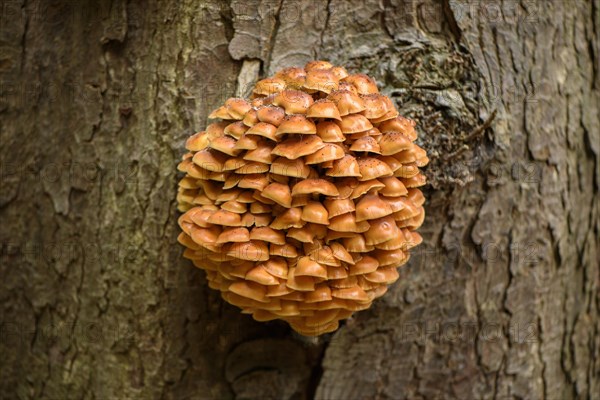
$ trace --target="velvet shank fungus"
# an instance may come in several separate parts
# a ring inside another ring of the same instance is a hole
[[[325,61],[312,61],[303,68],[287,68],[257,83],[250,100],[231,98],[209,116],[219,120],[186,141],[187,153],[177,168],[187,175],[180,181],[177,201],[181,216],[179,242],[186,247],[184,256],[206,272],[210,287],[220,291],[224,299],[260,321],[283,319],[298,333],[314,336],[337,330],[340,321],[356,311],[368,308],[399,276],[397,269],[408,261],[410,249],[423,241],[416,230],[424,220],[424,198],[418,187],[426,183],[419,169],[429,163],[426,153],[413,142],[417,137],[414,121],[400,116],[391,100],[380,93],[373,79],[363,74],[352,74]]]

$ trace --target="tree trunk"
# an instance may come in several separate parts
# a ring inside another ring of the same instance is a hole
[[[600,392],[599,251],[600,124],[599,119],[599,10],[597,1],[531,1],[335,0],[106,2],[80,1],[3,0],[0,31],[1,244],[0,289],[0,398],[70,399],[224,399],[535,398],[597,398]],[[252,82],[284,66],[301,65],[312,59],[325,59],[375,77],[383,92],[393,98],[402,114],[417,120],[421,145],[430,153],[424,241],[401,271],[401,279],[370,310],[358,313],[333,334],[312,341],[297,337],[283,322],[258,323],[222,301],[218,293],[208,288],[203,273],[180,256],[175,198],[179,176],[176,170],[185,138],[206,125],[208,113],[230,96],[247,94]]]

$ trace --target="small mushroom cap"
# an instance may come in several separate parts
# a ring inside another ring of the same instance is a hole
[[[337,279],[342,279],[348,277],[348,273],[346,269],[344,267],[328,266],[327,270],[328,272],[327,278],[328,280]]]
[[[361,260],[357,262],[353,265],[349,267],[349,275],[353,276],[358,275],[366,274],[371,272],[376,271],[379,266],[379,262],[374,258],[365,254]]]
[[[276,183],[271,183],[265,187],[261,194],[264,197],[272,200],[281,205],[285,207],[290,208],[292,204],[292,198],[289,186],[284,184]]]
[[[374,250],[374,247],[366,244],[366,241],[363,235],[356,235],[342,239],[342,243],[347,250],[351,252],[358,252],[362,253],[367,252]]]
[[[348,90],[337,90],[330,93],[327,99],[331,101],[336,105],[341,116],[363,112],[366,108],[364,101],[360,97],[360,96],[353,92]]]
[[[309,108],[306,115],[311,118],[323,118],[341,120],[341,117],[339,111],[336,106],[332,101],[325,99],[321,99],[312,104]]]
[[[347,71],[344,67],[338,66],[334,66],[330,69],[339,80],[343,79],[349,75]]]
[[[319,202],[312,201],[303,207],[301,219],[307,222],[311,222],[319,224],[328,225],[329,221],[327,209]]]
[[[329,245],[332,251],[333,257],[334,257],[339,260],[349,264],[355,264],[355,262],[350,253],[346,250],[342,244],[335,242],[333,242]]]
[[[390,197],[405,196],[408,192],[408,191],[402,182],[398,178],[394,177],[382,177],[378,179],[386,186],[380,190],[379,189],[379,193],[385,196]]]
[[[271,105],[268,105],[260,107],[256,110],[258,121],[268,123],[275,126],[279,126],[283,120],[285,116],[285,111],[283,108]]]
[[[294,272],[295,276],[309,276],[318,278],[327,279],[327,268],[319,263],[305,256],[300,258]]]
[[[270,247],[270,254],[276,256],[280,256],[286,258],[290,258],[295,259],[298,255],[298,253],[296,247],[290,244],[286,243],[285,245],[273,245],[273,243]]]
[[[377,195],[368,194],[363,197],[359,201],[356,206],[356,221],[372,220],[384,217],[389,215],[393,213],[391,206]]]
[[[239,139],[248,129],[248,128],[242,121],[238,121],[227,125],[227,126],[224,130],[224,134],[232,137],[236,139]]]
[[[234,200],[230,200],[222,204],[221,207],[224,211],[225,210],[236,213],[241,214],[245,213],[247,211],[247,207],[245,203],[239,202]]]
[[[222,172],[223,170],[224,164],[227,159],[226,155],[220,152],[213,150],[205,149],[198,152],[194,155],[192,159],[193,163],[200,167],[209,171]]]
[[[242,122],[245,126],[250,127],[254,125],[259,122],[258,118],[257,111],[256,109],[250,109],[246,114],[243,119]]]
[[[234,171],[238,174],[261,174],[265,172],[269,171],[269,166],[268,164],[252,161],[251,162],[247,162],[242,166]]]
[[[300,195],[305,194],[322,194],[326,196],[336,196],[340,194],[334,184],[326,180],[322,179],[306,179],[295,184],[292,189],[292,196]]]
[[[307,70],[307,74],[303,87],[311,91],[318,91],[328,93],[338,88],[338,78],[329,67],[328,69],[313,69]]]
[[[351,151],[364,152],[369,152],[379,154],[381,154],[380,146],[374,138],[370,136],[365,136],[353,142],[350,148]]]
[[[361,181],[372,180],[381,177],[392,176],[393,172],[389,166],[385,163],[377,158],[371,157],[361,157],[357,160],[361,177],[358,179]]]
[[[271,164],[274,158],[272,152],[274,147],[271,141],[263,141],[258,143],[258,147],[252,150],[248,150],[243,156],[243,160],[249,161],[253,161],[266,164]]]
[[[378,124],[383,122],[389,120],[393,119],[399,116],[399,115],[398,111],[394,108],[395,109],[391,109],[387,112],[381,117],[372,119],[371,122],[375,124]]]
[[[298,134],[316,134],[316,125],[311,121],[307,119],[304,115],[299,114],[287,115],[277,129],[277,134],[280,135],[287,133]]]
[[[349,300],[364,301],[369,301],[369,297],[365,291],[358,285],[353,287],[337,289],[332,290],[332,297]]]
[[[273,311],[273,313],[281,317],[291,317],[300,315],[300,312],[298,308],[298,303],[294,301],[288,301],[282,300],[281,303],[281,308],[282,309]]]
[[[268,272],[263,265],[258,265],[250,270],[246,275],[245,279],[264,285],[268,286],[275,285],[279,285],[279,280]]]
[[[426,184],[426,178],[423,174],[419,173],[418,174],[410,178],[405,178],[401,179],[406,188],[414,188],[422,186]]]
[[[220,233],[216,240],[216,244],[221,244],[231,242],[246,242],[250,240],[250,236],[248,230],[242,226],[237,228],[233,228],[227,229]]]
[[[302,159],[291,160],[283,157],[276,158],[271,165],[270,171],[271,173],[280,175],[306,179],[309,175],[311,170],[305,163]]]
[[[238,281],[231,284],[228,289],[229,291],[245,298],[264,303],[269,302],[269,300],[266,296],[266,289],[264,286],[254,282],[242,281]]]
[[[387,120],[381,123],[379,126],[380,131],[385,132],[399,132],[406,136],[410,141],[416,140],[417,134],[414,128],[416,124],[413,120],[400,116]]]
[[[408,190],[408,198],[415,206],[419,207],[423,205],[425,201],[425,198],[420,190],[413,188],[412,188]]]
[[[267,177],[263,174],[246,174],[242,175],[238,183],[237,182],[238,187],[243,188],[250,189],[263,190],[267,186],[268,182]]]
[[[327,301],[332,299],[331,290],[327,284],[317,284],[313,292],[306,293],[305,298],[305,303],[314,303],[323,301]]]
[[[229,249],[226,255],[233,257],[244,260],[255,261],[265,261],[269,259],[269,251],[267,246],[264,242],[260,241],[250,241],[243,243],[233,243]]]
[[[343,116],[341,121],[336,123],[341,127],[342,133],[346,134],[367,131],[373,127],[371,123],[367,118],[362,115],[358,114],[349,115]]]
[[[302,87],[303,84],[306,77],[306,72],[304,68],[294,67],[290,67],[282,70],[275,74],[275,77],[279,78],[285,81],[287,87],[294,88],[298,89]]]
[[[321,164],[330,161],[332,161],[343,158],[345,154],[344,148],[339,145],[328,143],[323,145],[321,149],[311,154],[306,157],[306,164]]]
[[[278,93],[284,90],[286,86],[285,80],[278,78],[268,78],[259,81],[255,86],[253,92],[257,94],[264,95],[268,96],[273,94]]]
[[[235,213],[225,210],[218,210],[210,215],[207,221],[212,224],[218,225],[225,226],[237,227],[241,225],[241,218],[239,214]]]
[[[288,209],[284,212],[275,218],[275,219],[270,226],[274,229],[283,230],[281,229],[297,228],[301,228],[304,224],[301,220],[301,216],[302,212],[300,208],[293,207]]]
[[[328,227],[331,230],[341,232],[350,232],[359,233],[366,232],[369,228],[369,223],[363,221],[357,222],[354,213],[346,213],[341,215],[334,217],[330,219],[330,223]]]
[[[317,134],[324,142],[335,143],[343,142],[346,139],[339,126],[335,123],[331,121],[320,121],[316,126],[317,130]]]
[[[304,135],[300,136],[293,136],[278,144],[273,150],[273,154],[285,157],[292,160],[304,156],[312,154],[325,147],[325,143],[316,135],[311,135],[307,136]]]
[[[247,161],[242,158],[238,157],[234,158],[231,158],[226,161],[225,162],[223,166],[223,171],[225,172],[229,171],[233,171],[242,167],[247,164]]]
[[[365,117],[372,119],[376,119],[381,117],[385,115],[390,109],[390,101],[386,96],[376,93],[361,96],[365,104],[366,108],[364,112]]]
[[[202,150],[208,146],[209,140],[208,135],[204,132],[199,132],[191,136],[187,139],[185,144],[185,148],[190,151],[198,151]]]
[[[295,90],[284,90],[277,94],[272,103],[285,109],[285,113],[289,115],[294,114],[305,114],[314,101],[311,95],[307,93],[301,91]]]
[[[252,134],[248,135],[244,134],[236,141],[236,148],[242,150],[253,150],[259,147],[259,143],[265,142],[265,140],[258,136]]]
[[[362,95],[366,95],[371,94],[378,93],[378,89],[376,84],[374,80],[370,77],[365,74],[352,74],[342,80],[351,84],[356,88],[358,93]]]
[[[229,114],[234,119],[242,120],[245,114],[251,109],[251,105],[247,100],[240,98],[230,98],[225,102],[225,106]]]
[[[346,213],[355,211],[355,206],[353,201],[349,199],[325,199],[324,203],[329,215],[329,219]]]
[[[395,222],[394,218],[390,216],[385,217],[369,221],[370,228],[365,232],[365,236],[367,245],[373,245],[385,242],[391,238],[400,234],[400,231]]]
[[[209,124],[206,129],[206,135],[207,133],[209,139],[211,139],[215,137],[222,136],[224,133],[225,128],[231,123],[227,121],[220,121],[222,122],[213,123]]]
[[[234,119],[229,113],[226,107],[225,106],[221,106],[210,113],[208,117],[210,119],[219,119],[230,120]]]
[[[285,236],[284,232],[276,230],[266,226],[264,227],[254,227],[250,233],[250,240],[258,240],[271,243],[278,245],[283,245],[286,243]]]
[[[245,135],[256,135],[261,136],[274,141],[277,141],[280,135],[276,126],[265,122],[260,122],[250,128],[246,131]]]
[[[332,166],[326,173],[327,176],[336,177],[361,177],[360,167],[356,158],[351,155],[346,155],[342,158],[334,161]]]
[[[330,62],[322,60],[315,60],[309,62],[304,66],[304,70],[308,72],[308,71],[317,70],[327,69],[331,69],[333,66]]]
[[[287,279],[288,273],[288,265],[285,259],[286,258],[274,256],[276,257],[270,257],[270,259],[260,265],[264,267],[266,271],[275,277],[282,279]]]
[[[307,224],[300,228],[290,228],[287,233],[287,237],[295,239],[303,243],[311,243],[314,241],[315,237],[324,236],[326,232],[326,227],[323,225]]]
[[[411,178],[415,176],[419,173],[419,169],[415,163],[409,163],[411,164],[406,164],[401,166],[398,170],[394,171],[394,176],[402,178]]]
[[[348,277],[340,279],[334,280],[330,280],[330,286],[333,288],[348,288],[353,287],[358,285],[357,277],[353,276],[348,276]]]
[[[296,268],[291,268],[289,271],[286,286],[291,289],[301,291],[313,291],[315,286],[315,278],[311,276],[298,276],[295,274]]]
[[[379,189],[384,187],[383,183],[376,179],[371,179],[373,180],[363,181],[358,183],[354,188],[350,196],[351,199],[355,199],[360,197],[366,193],[370,191],[376,191]]]
[[[396,281],[399,277],[398,271],[393,267],[389,267],[385,268],[379,268],[375,271],[364,275],[365,279],[371,282],[375,283],[390,284]]]

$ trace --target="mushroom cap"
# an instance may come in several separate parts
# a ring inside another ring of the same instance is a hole
[[[360,138],[353,142],[350,148],[351,151],[360,152],[369,152],[379,154],[381,154],[380,146],[374,138],[370,136],[367,136]]]
[[[335,143],[344,142],[345,137],[340,128],[337,124],[331,121],[323,121],[316,124],[317,134],[324,142]]]
[[[349,199],[327,199],[323,202],[328,212],[330,218],[346,213],[355,211],[355,205],[353,201]]]
[[[330,143],[323,144],[322,148],[311,154],[306,157],[306,164],[320,164],[324,163],[328,161],[332,161],[340,159],[344,157],[345,153],[344,148],[339,145]]]
[[[310,91],[318,91],[328,93],[338,88],[338,83],[339,79],[335,73],[329,68],[325,69],[318,69],[314,68],[307,71],[306,77],[303,86],[306,89]]]
[[[363,112],[366,108],[365,104],[359,95],[348,90],[337,90],[330,93],[327,99],[331,101],[336,105],[341,116]]]
[[[362,115],[358,114],[352,114],[350,115],[343,116],[340,122],[337,122],[341,129],[344,134],[360,132],[366,131],[374,127],[367,118]]]
[[[418,188],[426,183],[426,177],[418,170],[430,161],[425,150],[413,143],[417,136],[414,122],[399,115],[392,100],[379,92],[374,81],[364,74],[350,74],[345,69],[323,60],[310,62],[304,67],[286,68],[256,84],[249,99],[231,98],[211,113],[210,118],[220,118],[186,140],[187,152],[176,167],[182,174],[177,191],[177,206],[183,213],[177,222],[181,229],[178,240],[185,248],[183,256],[205,271],[209,287],[220,291],[224,299],[259,321],[284,319],[300,334],[317,335],[337,329],[341,320],[369,307],[399,276],[396,268],[407,262],[412,248],[424,240],[415,230],[424,222],[424,195]]]
[[[309,175],[311,170],[302,159],[297,159],[293,160],[287,159],[283,157],[278,157],[280,158],[275,159],[271,165],[270,170],[271,173],[279,175],[306,179]]]
[[[282,70],[276,73],[275,77],[279,78],[285,81],[287,87],[298,89],[301,88],[306,78],[307,73],[304,68],[293,67],[289,67]]]
[[[356,221],[372,220],[384,217],[394,213],[390,205],[377,195],[368,194],[362,197],[356,206]]]
[[[311,121],[307,119],[304,115],[299,114],[295,114],[286,116],[277,129],[277,134],[279,135],[287,133],[298,134],[316,134],[316,125]]]
[[[378,89],[376,83],[372,78],[365,74],[354,74],[350,75],[343,79],[343,81],[352,84],[356,89],[358,94],[365,95],[378,93]]]
[[[264,137],[273,141],[277,141],[279,137],[278,127],[274,125],[264,122],[259,122],[248,129],[245,133],[245,135],[256,135]]]
[[[274,97],[273,104],[281,107],[285,109],[285,113],[289,115],[292,114],[306,114],[308,108],[312,105],[314,101],[311,95],[299,90],[282,90]]]
[[[358,163],[359,169],[361,176],[358,180],[364,181],[374,179],[381,177],[392,176],[393,172],[388,164],[376,158],[372,157],[359,157],[357,161]]]
[[[336,177],[361,177],[360,167],[355,157],[351,155],[346,155],[339,160],[334,160],[333,165],[326,173],[327,176]]]
[[[295,184],[292,189],[292,196],[304,194],[321,194],[327,196],[337,196],[339,193],[337,189],[334,184],[324,179],[305,179]]]
[[[314,103],[308,108],[307,113],[307,117],[316,118],[320,118],[341,120],[340,114],[334,102],[326,99],[320,99]]]
[[[301,136],[293,136],[283,141],[276,145],[272,152],[275,155],[285,157],[292,160],[301,157],[312,154],[325,147],[325,143],[316,135],[311,135],[307,136],[303,135]]]
[[[292,204],[292,198],[290,189],[288,185],[278,183],[274,182],[266,186],[263,190],[261,194],[262,196],[272,200],[281,205],[285,207],[290,208]]]
[[[253,91],[253,93],[266,96],[281,92],[285,89],[286,85],[285,80],[278,78],[268,78],[258,81]]]
[[[257,107],[256,114],[259,121],[262,122],[268,123],[277,127],[283,120],[285,116],[285,111],[283,108],[272,105],[263,105],[265,106]]]

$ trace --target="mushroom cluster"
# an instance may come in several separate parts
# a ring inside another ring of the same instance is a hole
[[[317,335],[336,330],[340,320],[369,307],[399,276],[397,268],[407,262],[410,249],[423,240],[416,230],[424,220],[424,197],[418,187],[425,184],[425,177],[418,169],[428,163],[426,152],[413,143],[417,136],[413,121],[400,116],[391,100],[380,93],[374,81],[364,74],[349,74],[345,69],[323,61],[312,61],[303,68],[287,68],[255,84],[251,100],[232,98],[208,116],[219,120],[186,141],[187,153],[177,168],[186,174],[180,182],[177,200],[181,211],[179,242],[186,247],[184,255],[205,271],[211,288],[220,290],[223,298],[260,321],[283,319],[302,335]]]

